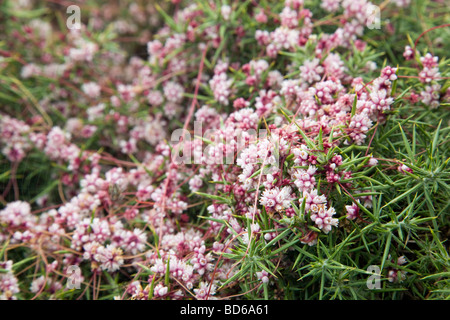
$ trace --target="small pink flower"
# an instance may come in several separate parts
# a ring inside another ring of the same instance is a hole
[[[322,206],[315,209],[313,210],[311,215],[310,217],[313,222],[315,222],[316,226],[320,229],[326,234],[330,232],[332,227],[332,226],[337,227],[339,222],[338,219],[332,217],[336,214],[334,207],[331,207],[327,210],[326,206]]]
[[[101,92],[101,88],[97,83],[93,82],[90,82],[83,84],[81,88],[86,95],[87,95],[91,98],[97,98],[99,97]]]
[[[433,56],[429,53],[428,53],[424,56],[419,58],[423,66],[430,69],[435,68],[438,66],[438,56]]]
[[[386,77],[388,80],[393,81],[397,79],[397,75],[396,74],[397,68],[393,68],[389,66],[387,66],[381,71],[381,75],[382,77]]]
[[[298,26],[298,17],[297,12],[289,7],[284,7],[281,13],[280,12],[281,25],[290,28],[294,28]]]
[[[255,20],[259,23],[266,23],[268,20],[267,16],[265,15],[264,11],[260,10],[262,11],[259,11],[255,16]]]
[[[405,172],[413,173],[413,170],[404,164],[403,164],[399,166],[398,166],[397,170],[402,173],[405,174],[407,173]]]
[[[419,73],[419,80],[423,83],[429,83],[433,80],[440,77],[439,67],[432,67],[424,66],[424,67]]]
[[[415,54],[412,48],[409,45],[405,46],[405,47],[403,55],[406,60],[412,60],[414,58]]]
[[[311,83],[320,81],[321,77],[321,75],[324,71],[323,67],[319,65],[319,59],[315,58],[311,60],[306,60],[300,68],[301,73],[300,76],[304,82],[311,84]]]
[[[348,134],[357,145],[361,145],[365,140],[366,136],[366,134],[372,126],[372,122],[366,112],[362,112],[364,113],[355,114],[351,119],[349,126],[349,130]]]
[[[294,184],[298,187],[300,191],[306,191],[311,190],[315,187],[316,183],[315,177],[314,176],[317,170],[318,169],[314,166],[308,166],[310,167],[306,170],[302,169],[297,169],[294,173],[292,177],[294,178]]]
[[[293,198],[291,193],[292,191],[290,187],[283,187],[280,191],[279,187],[275,187],[271,189],[266,189],[263,193],[260,200],[260,204],[266,207],[266,210],[271,211],[280,211],[283,209],[289,208],[291,205],[291,201],[295,198]]]
[[[239,98],[235,100],[234,99],[233,106],[236,109],[240,109],[245,108],[250,106],[250,102],[247,101],[243,98]]]
[[[269,275],[267,271],[263,270],[260,272],[256,272],[257,278],[263,283],[268,283],[269,281],[268,275]]]
[[[221,8],[221,14],[224,20],[228,21],[230,18],[230,17],[232,10],[230,6],[228,5],[223,5]]]
[[[374,166],[378,165],[378,160],[375,158],[371,157],[368,162],[369,167],[370,166]]]
[[[353,220],[358,217],[359,213],[359,209],[360,210],[357,204],[353,203],[353,204],[349,206],[345,206],[347,213],[347,219],[352,220]]]
[[[184,88],[178,83],[173,81],[168,81],[163,85],[163,89],[164,95],[168,101],[175,102],[173,103],[178,103],[182,101],[184,92]]]

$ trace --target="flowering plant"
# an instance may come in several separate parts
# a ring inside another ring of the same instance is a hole
[[[450,81],[446,47],[450,27],[438,12],[445,4],[439,1],[422,2],[411,0],[374,3],[367,0],[343,0],[266,2],[242,1],[229,2],[199,0],[190,4],[175,0],[162,5],[129,1],[101,4],[82,0],[80,28],[67,29],[64,23],[65,6],[30,0],[0,3],[0,148],[0,202],[0,299],[232,299],[239,296],[251,299],[343,299],[442,298],[449,294],[449,281],[442,278],[450,266],[445,240],[449,231],[448,140]],[[366,282],[370,266],[379,266],[382,291],[368,289]],[[419,25],[410,15],[422,18],[430,13],[433,17]]]

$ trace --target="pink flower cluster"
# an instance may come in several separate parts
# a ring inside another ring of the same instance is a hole
[[[39,49],[31,52],[19,73],[22,81],[38,85],[40,80],[51,80],[45,96],[22,112],[33,112],[27,121],[19,114],[0,113],[0,143],[2,155],[17,169],[28,156],[38,156],[51,164],[50,191],[32,200],[6,200],[14,196],[7,189],[0,199],[6,204],[0,211],[0,242],[48,255],[52,260],[43,262],[50,277],[40,276],[30,280],[29,292],[51,294],[65,290],[60,277],[71,265],[82,268],[87,281],[108,273],[129,277],[124,296],[134,299],[182,299],[192,295],[199,299],[209,299],[221,294],[221,285],[237,272],[237,263],[227,257],[241,245],[250,245],[250,236],[267,243],[276,238],[280,229],[295,223],[302,244],[314,245],[318,238],[340,228],[340,219],[360,223],[363,215],[357,203],[338,203],[330,194],[337,189],[359,193],[354,182],[358,177],[346,156],[338,150],[350,144],[361,149],[397,105],[394,86],[400,75],[398,68],[387,66],[376,72],[374,64],[365,65],[361,77],[355,76],[348,59],[356,54],[363,55],[368,44],[362,40],[372,3],[366,0],[326,0],[316,7],[340,18],[331,32],[318,32],[316,18],[303,0],[286,0],[273,15],[258,5],[247,18],[255,24],[245,29],[234,4],[218,6],[210,1],[208,9],[198,3],[178,8],[164,26],[143,34],[139,40],[148,56],[129,55],[126,51],[106,44],[109,34],[101,32],[103,20],[92,18],[94,26],[63,35],[53,30],[51,25],[36,21],[25,29],[21,45],[36,43]],[[438,57],[405,47],[404,59],[418,63],[418,84],[410,99],[436,109],[449,92],[442,92]],[[10,260],[0,263],[0,299],[14,299],[20,290]],[[129,7],[136,17],[136,22],[114,21],[114,30],[120,34],[132,33],[148,20],[156,25],[155,9],[139,10],[137,3]],[[259,284],[268,284],[271,274],[262,269],[254,272]],[[367,208],[372,205],[372,197],[365,195],[356,200]],[[376,157],[366,156],[369,169],[380,165]],[[403,174],[413,173],[408,166],[402,164],[395,168]],[[409,1],[394,1],[400,7],[405,7]],[[8,189],[17,187],[12,179]],[[270,229],[262,222],[268,218]],[[183,127],[183,136],[177,135]]]

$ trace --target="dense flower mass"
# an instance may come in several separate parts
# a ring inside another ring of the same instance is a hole
[[[138,299],[213,299],[244,295],[274,299],[300,297],[302,290],[319,290],[320,284],[289,291],[299,278],[315,277],[320,266],[326,280],[334,279],[337,268],[354,281],[366,265],[381,263],[383,256],[337,262],[339,250],[308,265],[307,260],[324,247],[343,249],[350,245],[370,251],[379,230],[400,230],[397,239],[402,242],[413,218],[431,228],[428,218],[412,217],[414,192],[396,197],[379,198],[386,186],[427,174],[420,184],[409,185],[416,191],[430,181],[436,190],[448,181],[428,175],[432,167],[418,168],[413,156],[426,152],[410,147],[403,153],[384,156],[410,141],[417,141],[425,120],[418,119],[413,130],[402,129],[402,118],[387,130],[390,117],[403,116],[403,104],[411,105],[429,115],[443,111],[449,104],[448,61],[409,42],[382,59],[372,38],[383,39],[384,33],[374,28],[372,12],[378,6],[368,0],[312,1],[289,0],[262,5],[252,1],[225,3],[204,0],[187,3],[176,1],[160,4],[125,1],[126,9],[110,3],[83,12],[81,29],[62,29],[43,13],[32,20],[19,16],[0,25],[0,84],[5,93],[0,94],[1,203],[0,216],[0,299],[61,298],[84,296],[88,285],[94,298]],[[407,278],[401,269],[408,262],[389,244],[395,240],[390,234],[382,247],[401,258],[386,271],[390,283],[399,283]],[[39,9],[45,1],[9,1],[0,11],[4,15]],[[413,4],[408,1],[398,1],[380,8],[393,17]],[[433,135],[432,156],[444,143],[439,135]],[[402,200],[398,213],[379,209]],[[393,133],[401,142],[384,142]],[[396,28],[389,22],[383,21],[381,28]],[[397,229],[391,226],[400,219],[404,224]]]

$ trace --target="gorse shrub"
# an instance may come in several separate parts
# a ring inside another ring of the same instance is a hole
[[[175,1],[162,3],[134,1],[79,1],[79,28],[68,28],[78,17],[67,12],[64,2],[28,1],[5,1],[0,4],[0,167],[0,299],[440,299],[449,297],[449,157],[450,89],[448,13],[444,2],[411,0],[374,3],[365,0],[287,1]]]

